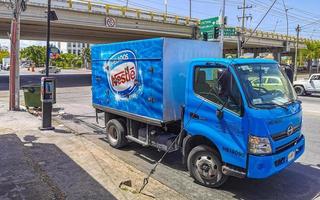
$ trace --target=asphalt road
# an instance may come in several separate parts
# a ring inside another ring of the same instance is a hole
[[[59,74],[54,74],[49,76],[56,77],[57,81],[57,87],[69,87],[86,86],[90,86],[91,84],[91,74],[84,73],[82,74],[65,74],[63,73]],[[32,84],[36,84],[40,85],[41,81],[41,77],[45,76],[40,74],[36,74],[34,75],[21,75],[20,78],[20,85],[21,87]],[[8,90],[9,88],[9,76],[6,74],[1,74],[0,77],[0,90]]]
[[[306,140],[306,146],[305,153],[293,164],[282,172],[264,180],[257,180],[230,178],[226,184],[220,189],[212,189],[201,186],[195,183],[186,170],[181,164],[181,156],[177,153],[169,154],[158,167],[153,177],[182,194],[188,199],[286,199],[291,200],[295,199],[304,200],[320,198],[320,100],[320,96],[314,96],[312,97],[300,97],[303,103],[303,130]],[[58,89],[58,94],[57,103],[55,106],[55,117],[75,129],[81,134],[96,144],[113,153],[126,162],[130,164],[143,172],[148,173],[156,161],[161,157],[162,153],[150,148],[145,148],[135,144],[131,144],[127,147],[121,150],[117,150],[110,147],[104,139],[103,121],[100,119],[100,125],[96,125],[95,120],[95,114],[91,104],[91,87],[79,87],[77,88],[64,88]]]

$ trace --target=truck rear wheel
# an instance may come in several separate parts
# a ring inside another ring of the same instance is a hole
[[[220,187],[227,180],[228,176],[224,175],[222,172],[222,163],[217,152],[213,149],[205,145],[199,145],[192,149],[189,154],[188,157],[187,163],[190,174],[198,183],[207,187],[211,187],[213,188]]]
[[[126,130],[124,125],[119,121],[121,120],[113,119],[111,120],[109,120],[106,126],[107,136],[109,143],[112,147],[116,148],[120,148],[124,146],[128,143],[126,137],[125,139],[126,134]]]
[[[305,94],[305,90],[303,86],[299,85],[298,85],[294,86],[294,87],[296,94],[300,96]]]

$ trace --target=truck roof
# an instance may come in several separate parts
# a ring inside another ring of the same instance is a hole
[[[271,63],[276,64],[277,62],[273,60],[267,59],[255,58],[251,59],[245,58],[237,58],[233,59],[225,58],[197,58],[192,60],[193,63],[200,62],[221,62],[227,64],[244,64],[261,63]]]

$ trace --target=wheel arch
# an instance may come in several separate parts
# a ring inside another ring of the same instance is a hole
[[[217,151],[218,155],[222,162],[223,162],[221,154],[219,149],[217,145],[211,140],[207,137],[203,135],[198,134],[196,135],[192,135],[188,134],[183,140],[182,146],[183,164],[186,165],[187,161],[188,155],[193,148],[199,145],[206,145],[212,148]]]

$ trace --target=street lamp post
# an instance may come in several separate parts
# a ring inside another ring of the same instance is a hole
[[[47,20],[47,37],[46,56],[46,73],[45,77],[48,78],[49,76],[49,69],[50,51],[50,37],[51,21],[59,20],[58,19],[55,12],[56,11],[51,11],[51,0],[48,0]],[[52,126],[52,106],[53,102],[47,101],[46,102],[43,98],[42,101],[42,125],[40,129],[41,130],[51,130],[55,128],[53,127]],[[44,82],[43,80],[42,87],[42,95],[45,96],[44,91],[46,91],[47,90]],[[44,76],[43,79],[45,79]]]

